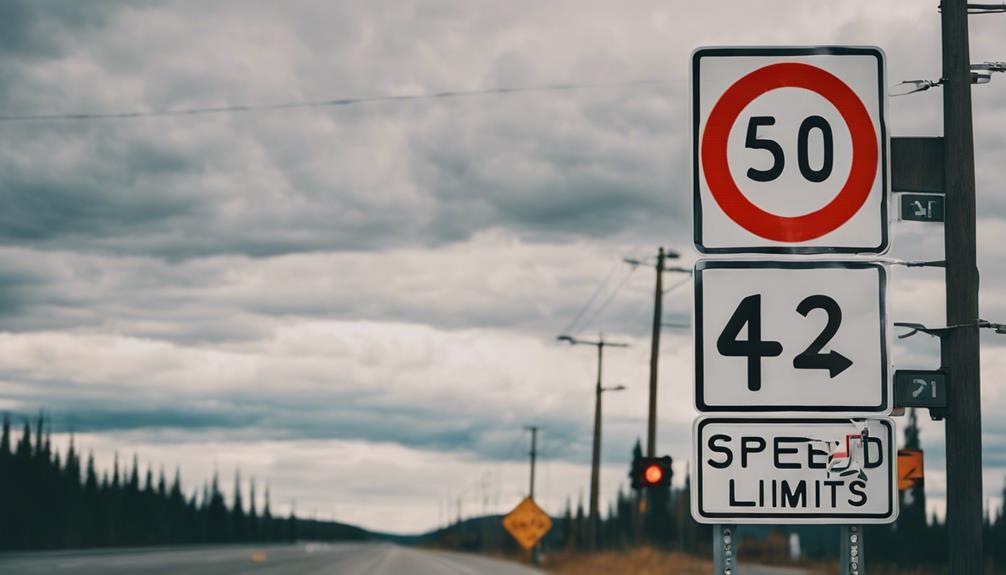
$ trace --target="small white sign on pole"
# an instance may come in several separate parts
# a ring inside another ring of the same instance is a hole
[[[846,524],[891,523],[897,519],[898,509],[894,423],[889,419],[855,421],[836,419],[735,418],[711,416],[697,418],[693,431],[695,444],[691,502],[693,518],[702,523]]]

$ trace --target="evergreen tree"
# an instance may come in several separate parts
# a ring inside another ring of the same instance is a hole
[[[236,471],[233,498],[233,505],[231,511],[231,536],[233,540],[238,541],[245,540],[246,536],[246,518],[241,491],[240,471]]]
[[[11,447],[10,434],[11,424],[9,415],[5,414],[3,418],[2,427],[2,432],[0,432],[0,460],[11,455]]]
[[[114,455],[113,471],[112,482],[111,488],[117,491],[120,487],[119,460],[118,455],[118,451]]]
[[[16,491],[18,486],[22,486],[23,490],[20,496],[12,496],[10,508],[10,518],[11,524],[14,528],[11,538],[13,548],[26,548],[30,541],[34,540],[33,525],[30,521],[30,504],[36,497],[38,486],[34,471],[34,463],[30,424],[26,421],[24,425],[22,435],[16,446],[13,461],[15,469],[12,476]]]
[[[179,543],[186,541],[195,535],[193,526],[191,524],[192,520],[190,506],[186,500],[182,490],[180,469],[176,468],[174,478],[169,492],[167,496],[167,504],[169,521],[168,542]]]
[[[567,497],[564,511],[560,523],[561,527],[560,544],[562,549],[570,549],[574,547],[573,527],[573,519],[570,499]]]
[[[3,418],[2,427],[0,434],[0,509],[11,509],[13,503],[12,499],[15,486],[13,475],[15,469],[11,449],[11,424],[9,415],[5,414]],[[8,549],[12,539],[15,525],[9,513],[0,513],[0,550]]]
[[[256,507],[257,507],[255,481],[253,476],[250,482],[249,506],[246,530],[246,539],[252,541],[257,541],[261,538],[259,522]]]
[[[576,516],[574,522],[574,540],[576,549],[581,551],[587,548],[587,526],[584,512],[582,491],[578,503]]]
[[[230,540],[230,527],[229,514],[222,495],[219,489],[219,478],[215,472],[208,494],[208,502],[204,500],[204,507],[206,514],[206,518],[207,540],[211,542],[225,542]]]
[[[75,447],[75,437],[71,434],[67,455],[66,466],[64,472],[67,483],[72,486],[79,486],[81,482],[81,473],[79,457],[76,452]]]
[[[295,512],[295,502],[291,504],[291,510],[287,522],[287,540],[291,542],[297,542],[300,536],[298,521]]]
[[[282,538],[277,522],[273,516],[271,510],[270,488],[267,483],[264,497],[264,501],[262,514],[263,520],[263,530],[267,539],[273,541],[278,540]]]
[[[105,509],[100,500],[99,483],[93,453],[89,453],[86,469],[81,509],[83,510],[84,518],[82,524],[86,526],[82,540],[85,546],[97,546],[104,540],[100,537],[104,530],[104,513]]]
[[[39,458],[43,454],[44,446],[43,434],[44,420],[43,412],[40,411],[36,419],[36,430],[35,437],[36,439],[34,455]]]

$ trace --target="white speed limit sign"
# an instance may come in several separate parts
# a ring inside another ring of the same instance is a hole
[[[886,309],[887,273],[881,264],[863,261],[740,261],[699,260],[694,273],[695,377],[695,406],[701,412],[782,412],[815,413],[856,417],[873,417],[889,414],[893,406],[888,352],[890,331]]]
[[[888,247],[888,147],[884,55],[878,48],[821,47],[813,48],[702,48],[692,56],[694,243],[701,253],[884,253]]]

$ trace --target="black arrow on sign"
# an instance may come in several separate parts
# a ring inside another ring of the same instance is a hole
[[[820,353],[837,332],[842,320],[842,309],[834,299],[824,295],[813,295],[804,299],[797,308],[798,313],[806,317],[813,309],[821,309],[825,311],[828,317],[826,326],[819,336],[810,345],[807,349],[795,357],[793,361],[794,367],[798,369],[827,369],[832,379],[850,367],[854,362],[834,350],[827,353]]]
[[[808,353],[808,350],[795,357],[793,363],[794,367],[798,369],[827,369],[832,379],[850,367],[854,363],[843,355],[835,351],[832,351],[826,354],[814,353]]]

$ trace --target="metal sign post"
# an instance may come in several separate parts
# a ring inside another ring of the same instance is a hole
[[[840,570],[841,575],[865,575],[865,563],[863,530],[861,526],[857,525],[843,525],[840,529]]]
[[[715,524],[713,528],[713,571],[714,575],[735,575],[736,571],[735,538],[735,527],[728,525]]]

